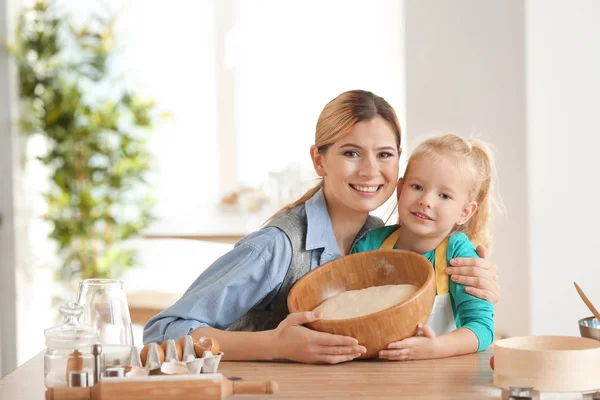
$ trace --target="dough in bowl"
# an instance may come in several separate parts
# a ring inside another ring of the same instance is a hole
[[[414,294],[418,290],[417,286],[410,284],[402,284],[398,285],[389,285],[370,287],[365,289],[344,291],[326,300],[312,311],[319,312],[323,314],[322,320],[345,319],[352,318],[370,314],[377,312],[398,304]]]

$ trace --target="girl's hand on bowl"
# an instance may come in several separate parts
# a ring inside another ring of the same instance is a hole
[[[451,260],[451,266],[446,271],[450,275],[452,280],[457,283],[466,286],[466,292],[474,296],[487,300],[492,304],[496,304],[499,302],[501,291],[496,265],[486,259],[488,252],[486,247],[479,245],[476,250],[478,254],[482,258],[458,258]]]
[[[286,319],[281,322],[276,329],[272,331],[272,343],[275,351],[273,358],[278,359],[284,359],[306,363],[322,363],[335,364],[352,360],[358,357],[366,352],[366,348],[359,345],[356,338],[315,331],[301,325],[316,321],[322,316],[317,313],[309,312],[296,312],[288,315]]]
[[[438,338],[432,328],[428,325],[423,325],[419,324],[418,329],[417,336],[410,337],[402,340],[390,343],[387,347],[387,350],[381,350],[379,353],[379,358],[395,361],[404,361],[437,358],[440,345]]]

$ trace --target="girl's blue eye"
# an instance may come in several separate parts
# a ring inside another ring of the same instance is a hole
[[[446,194],[443,194],[443,193],[439,195],[442,199],[447,200],[453,199],[452,198],[452,197]]]
[[[423,190],[422,186],[417,184],[412,184],[411,187],[416,190],[421,191]]]
[[[358,157],[358,152],[354,151],[346,151],[345,153],[344,151],[344,156],[347,156],[353,158]]]

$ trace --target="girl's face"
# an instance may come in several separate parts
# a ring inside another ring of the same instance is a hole
[[[475,202],[470,201],[470,195],[471,183],[457,166],[448,159],[444,157],[435,161],[427,157],[422,157],[410,161],[405,177],[398,182],[398,210],[403,229],[408,229],[414,234],[420,237],[434,239],[443,239],[449,234],[456,224],[465,224],[478,207]]]
[[[324,191],[331,213],[331,206],[343,212],[369,213],[382,205],[392,194],[395,188],[399,172],[399,156],[394,131],[387,121],[379,116],[371,120],[357,123],[346,137],[331,145],[325,154],[319,154],[315,145],[311,150],[315,170],[324,180]]]

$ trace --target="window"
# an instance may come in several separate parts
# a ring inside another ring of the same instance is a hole
[[[315,127],[319,114],[327,102],[344,91],[354,89],[370,90],[387,99],[397,109],[402,124],[404,103],[403,21],[401,3],[394,1],[299,1],[256,0],[236,2],[234,31],[235,35],[234,60],[236,86],[237,132],[237,176],[240,182],[258,186],[268,176],[268,172],[286,169],[290,164],[312,173],[312,166],[309,156],[309,146],[314,143]]]

